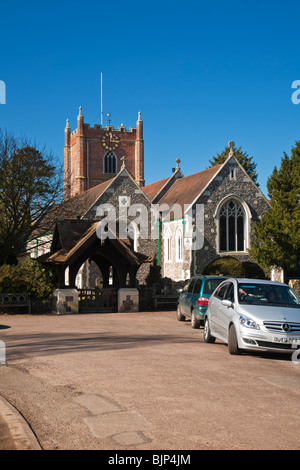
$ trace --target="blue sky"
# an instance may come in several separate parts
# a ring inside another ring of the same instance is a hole
[[[0,79],[6,83],[6,105],[0,105],[0,127],[18,136],[24,135],[41,147],[45,146],[62,160],[63,154],[65,121],[69,117],[71,129],[75,129],[78,109],[82,105],[85,122],[92,124],[100,123],[101,100],[100,75],[103,71],[103,112],[112,114],[112,122],[116,128],[122,123],[128,128],[135,125],[140,110],[144,124],[146,184],[170,176],[176,157],[180,157],[182,171],[186,175],[205,169],[213,155],[221,152],[231,139],[257,162],[260,187],[267,196],[266,183],[276,164],[279,167],[284,150],[289,153],[296,140],[300,140],[300,106],[292,103],[292,82],[300,79],[299,23],[300,5],[298,0],[274,1],[223,1],[207,2],[196,0],[176,1],[76,1],[29,1],[0,2]]]

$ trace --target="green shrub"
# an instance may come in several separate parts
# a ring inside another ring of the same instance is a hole
[[[242,262],[232,257],[222,257],[215,260],[211,263],[207,265],[203,272],[204,275],[219,275],[230,276],[240,278],[254,278],[265,279],[265,274],[262,268],[258,264],[251,262]]]
[[[224,257],[214,260],[211,264],[207,265],[203,272],[204,275],[220,275],[236,277],[243,277],[243,271],[241,262],[235,258],[231,257]]]
[[[54,272],[50,267],[46,267],[37,261],[27,257],[25,261],[15,266],[11,265],[2,265],[0,268],[0,293],[17,293],[24,292],[29,294],[29,296],[36,298],[46,298],[52,296],[57,284],[56,280],[56,276]]]
[[[148,287],[155,287],[156,289],[160,289],[162,280],[161,272],[161,268],[162,267],[157,264],[157,260],[156,257],[153,261],[153,265],[150,266],[150,269],[148,274],[145,280]]]
[[[242,265],[244,274],[243,277],[255,279],[265,279],[266,277],[264,270],[256,263],[252,262],[243,262]]]

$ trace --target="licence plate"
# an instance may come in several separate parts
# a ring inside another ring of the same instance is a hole
[[[272,342],[279,343],[296,344],[300,344],[300,338],[296,338],[280,337],[274,337]]]

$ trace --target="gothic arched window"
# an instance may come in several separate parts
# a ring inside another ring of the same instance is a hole
[[[172,261],[172,239],[170,231],[168,227],[165,234],[165,261],[168,262]]]
[[[104,173],[108,173],[115,174],[117,171],[117,159],[115,153],[111,151],[109,151],[105,154],[104,161]]]
[[[175,239],[176,243],[176,261],[183,261],[183,233],[181,228],[177,228],[176,233]]]
[[[236,200],[231,199],[222,206],[219,213],[219,247],[220,251],[245,251],[245,216],[244,211],[240,204]]]

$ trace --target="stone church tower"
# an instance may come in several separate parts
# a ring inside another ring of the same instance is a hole
[[[84,123],[84,118],[82,114],[82,109],[80,106],[77,121],[77,129],[71,132],[68,119],[65,129],[64,164],[64,199],[68,198],[84,192],[88,189],[93,187],[114,177],[120,170],[125,158],[126,168],[136,182],[140,187],[144,186],[144,154],[143,123],[140,112],[135,128],[130,127],[128,131],[123,124],[115,130],[113,125],[108,125],[104,128],[97,124],[92,127],[88,124]]]

